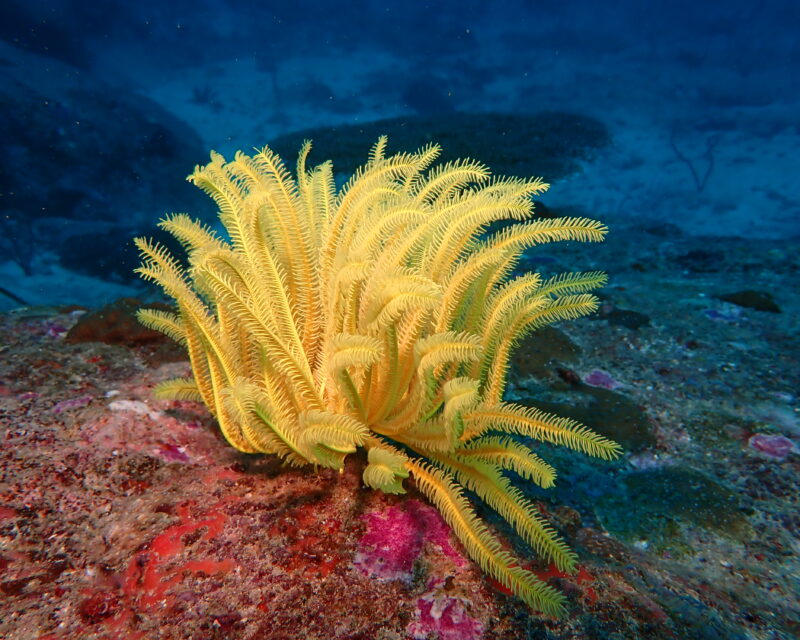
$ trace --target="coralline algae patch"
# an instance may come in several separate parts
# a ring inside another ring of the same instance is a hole
[[[466,560],[451,545],[449,528],[435,509],[416,500],[408,500],[400,504],[391,506],[382,511],[365,514],[363,518],[368,529],[359,542],[359,549],[353,563],[366,575],[383,580],[400,580],[408,583],[412,581],[415,564],[427,542],[436,546],[438,552],[451,560],[456,567],[466,566]]]
[[[425,640],[433,635],[440,640],[478,640],[483,637],[485,625],[468,613],[469,602],[464,597],[454,597],[440,591],[436,588],[432,588],[417,600],[414,620],[407,627],[406,632],[415,640]],[[430,587],[438,587],[442,583],[433,583]]]
[[[212,540],[220,534],[228,519],[225,513],[213,507],[201,517],[191,517],[189,504],[177,505],[176,511],[180,521],[164,530],[131,559],[125,572],[107,581],[116,585],[115,589],[84,590],[86,596],[77,609],[81,618],[88,625],[101,625],[114,637],[135,640],[146,637],[144,632],[129,630],[132,618],[146,614],[154,614],[172,610],[176,599],[175,588],[186,580],[188,573],[203,576],[223,575],[228,573],[237,565],[230,557],[219,561],[212,558],[196,558],[178,563],[189,541]]]
[[[431,637],[441,640],[477,640],[484,637],[487,625],[485,616],[475,604],[481,600],[474,591],[460,590],[456,585],[467,582],[470,564],[453,544],[450,530],[436,509],[415,499],[409,499],[379,510],[369,512],[361,516],[367,528],[359,540],[353,563],[361,573],[371,578],[386,582],[400,582],[419,595],[413,599],[413,617],[406,627],[406,633],[414,640],[424,640]],[[546,582],[557,579],[588,604],[594,604],[598,597],[592,585],[596,579],[583,566],[573,575],[567,574],[551,566],[545,570],[534,571]],[[492,578],[484,578],[496,591],[511,596],[510,591]]]
[[[405,630],[415,640],[437,637],[441,640],[477,640],[483,637],[485,625],[472,614],[472,604],[468,598],[457,593],[452,587],[455,579],[469,563],[452,545],[450,530],[436,509],[413,499],[362,516],[368,528],[359,541],[359,548],[354,559],[354,565],[367,576],[383,581],[399,581],[410,585],[417,576],[424,581],[424,591],[414,602],[413,618]]]
[[[286,571],[312,579],[317,578],[327,578],[345,559],[341,552],[344,542],[340,519],[321,517],[313,504],[305,504],[292,511],[291,517],[277,519],[268,529],[269,538],[286,541],[279,565]]]
[[[749,446],[755,450],[763,454],[768,458],[781,461],[787,458],[791,452],[798,450],[793,441],[781,435],[759,434],[758,433],[750,437],[748,441]]]

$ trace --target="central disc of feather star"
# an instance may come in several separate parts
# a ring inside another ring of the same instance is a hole
[[[268,147],[250,157],[240,152],[229,162],[214,152],[208,165],[197,168],[188,179],[215,199],[226,238],[184,214],[169,215],[159,225],[178,239],[189,257],[183,265],[161,246],[141,237],[135,241],[142,255],[141,277],[159,284],[178,306],[174,313],[143,308],[138,319],[186,346],[194,377],[163,382],[155,389],[159,397],[200,400],[211,410],[228,442],[242,452],[274,454],[294,465],[310,464],[342,469],[345,457],[363,446],[369,452],[363,482],[384,492],[403,493],[403,481],[410,476],[436,506],[471,556],[490,575],[531,606],[553,616],[564,613],[565,598],[510,555],[475,512],[462,491],[466,487],[505,518],[536,552],[565,572],[575,570],[576,557],[503,472],[509,470],[543,487],[553,486],[556,471],[522,442],[530,439],[562,445],[606,460],[618,456],[621,447],[575,421],[502,401],[511,352],[522,337],[540,327],[594,312],[599,300],[588,292],[606,283],[603,272],[569,273],[543,280],[536,272],[511,277],[522,251],[534,245],[560,240],[601,241],[607,230],[600,222],[584,218],[536,219],[531,198],[549,187],[539,179],[493,178],[482,164],[466,159],[432,167],[441,149],[431,144],[415,152],[387,156],[385,136],[373,146],[366,164],[337,192],[331,162],[307,169],[310,142],[301,147],[295,178]],[[490,223],[510,220],[500,231],[488,232]]]

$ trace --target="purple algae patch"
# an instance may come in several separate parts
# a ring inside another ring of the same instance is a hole
[[[67,399],[57,403],[52,407],[51,411],[56,414],[59,414],[66,411],[87,406],[92,401],[93,397],[90,395],[85,395]]]
[[[483,636],[484,626],[480,621],[475,619],[468,614],[461,599],[439,593],[434,591],[426,594],[418,599],[415,618],[407,627],[407,631],[414,640],[421,640],[430,637],[432,633],[441,640],[478,640]]]
[[[768,456],[777,460],[784,460],[794,448],[793,441],[781,435],[756,434],[751,436],[748,442],[750,447]]]
[[[177,462],[186,463],[190,462],[190,458],[186,453],[184,447],[168,443],[162,443],[159,447],[158,453],[164,458],[170,461]]]
[[[585,377],[584,382],[592,386],[613,390],[623,385],[606,372],[598,369],[594,369]]]
[[[384,580],[402,580],[409,583],[412,579],[414,564],[421,552],[426,541],[433,543],[459,566],[464,566],[465,560],[452,546],[449,539],[450,531],[447,525],[435,509],[416,500],[409,500],[378,512],[367,513],[363,516],[367,523],[367,530],[359,542],[359,550],[356,554],[354,562],[366,575]]]

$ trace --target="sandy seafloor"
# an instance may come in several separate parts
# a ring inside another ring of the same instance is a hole
[[[67,330],[94,310],[121,296],[155,297],[148,291],[67,273],[45,255],[30,278],[6,262],[0,274],[32,307],[17,309],[7,300],[0,321],[0,414],[3,430],[0,524],[0,637],[12,639],[189,638],[442,638],[667,638],[786,639],[800,636],[799,483],[798,233],[800,183],[795,178],[800,129],[788,125],[800,110],[785,78],[765,69],[732,98],[726,68],[678,66],[670,58],[643,66],[638,50],[578,54],[566,49],[544,61],[509,53],[490,31],[479,41],[488,79],[460,103],[465,110],[563,109],[594,116],[608,125],[614,142],[569,178],[556,182],[543,201],[550,207],[576,207],[612,227],[605,245],[548,246],[546,271],[602,269],[611,275],[600,312],[525,343],[515,359],[510,398],[573,414],[626,447],[625,459],[609,465],[554,451],[543,452],[560,471],[556,490],[534,494],[542,509],[581,558],[576,576],[557,575],[530,556],[531,565],[569,595],[569,613],[562,621],[543,618],[493,587],[465,557],[438,517],[414,491],[399,499],[361,489],[356,457],[342,475],[282,469],[269,459],[239,455],[224,444],[202,406],[152,400],[152,385],[189,369],[174,352],[127,327],[104,342],[67,342]],[[248,60],[222,57],[187,74],[128,74],[138,88],[195,127],[208,147],[226,153],[263,144],[280,132],[353,120],[307,106],[288,90],[276,106],[271,77]],[[340,97],[359,97],[362,121],[404,113],[389,100],[374,100],[362,89],[377,67],[400,75],[414,72],[401,59],[351,50],[334,60],[290,56],[277,71],[288,87],[296,79],[324,81]],[[701,192],[670,145],[670,134],[703,173],[707,138],[714,136],[714,169]],[[192,89],[208,82],[214,87],[214,104],[196,104]],[[442,59],[437,73],[451,73],[455,60]]]

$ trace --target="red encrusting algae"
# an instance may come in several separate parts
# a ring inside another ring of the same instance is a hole
[[[116,580],[120,587],[116,590],[85,590],[86,597],[80,605],[80,614],[84,621],[91,625],[101,623],[117,638],[135,640],[147,635],[127,628],[133,617],[143,613],[152,615],[169,610],[174,598],[170,590],[186,580],[188,574],[206,575],[227,574],[237,565],[230,557],[219,561],[212,558],[198,558],[175,564],[176,560],[183,556],[187,546],[186,541],[212,540],[222,532],[229,517],[220,509],[225,503],[215,505],[194,517],[191,510],[197,506],[191,501],[176,505],[175,511],[180,521],[164,530],[131,559],[125,572]]]

